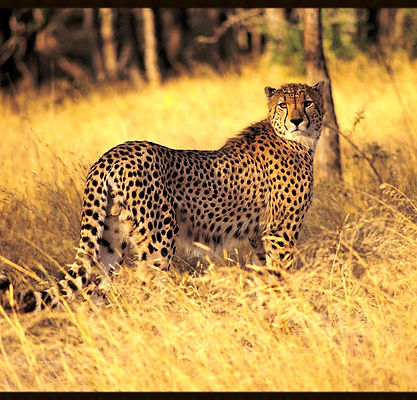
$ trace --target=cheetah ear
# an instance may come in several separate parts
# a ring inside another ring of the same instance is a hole
[[[268,99],[276,92],[276,89],[275,89],[271,87],[267,86],[264,90],[266,95]]]
[[[324,84],[325,86],[325,81],[321,81],[317,82],[314,86],[312,86],[313,89],[318,91],[319,93],[323,95],[324,87],[325,87]]]

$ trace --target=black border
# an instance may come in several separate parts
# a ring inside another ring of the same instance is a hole
[[[361,0],[286,0],[282,1],[260,0],[156,0],[88,0],[82,1],[76,0],[14,0],[2,0],[0,8],[77,8],[90,7],[94,8],[105,7],[123,8],[144,7],[179,8],[191,8],[195,7],[210,8],[239,7],[276,7],[301,8],[314,7],[337,8],[345,7],[352,8],[366,7],[371,8],[389,7],[404,8],[410,8],[417,7],[417,0],[369,0],[365,2]],[[0,392],[0,400],[17,399],[31,400],[66,399],[76,400],[89,399],[113,399],[122,400],[136,398],[152,399],[156,398],[169,399],[179,398],[186,399],[208,398],[211,400],[228,398],[234,400],[252,398],[256,400],[274,398],[310,400],[335,399],[359,399],[363,398],[375,400],[384,399],[408,399],[416,395],[412,392],[244,392],[114,392]]]
[[[343,7],[356,8],[360,7],[375,8],[387,7],[406,8],[410,8],[417,7],[417,0],[367,0],[366,2],[362,0],[260,0],[152,0],[121,0],[117,1],[113,0],[63,0],[59,1],[55,0],[2,0],[1,7],[18,8],[32,7],[49,8],[76,8],[91,7],[95,8],[104,7],[130,8],[137,7],[189,8],[199,7],[206,8],[245,7],[253,8],[260,7],[278,7],[297,8],[314,7],[337,8]]]
[[[243,399],[254,399],[258,400],[275,398],[284,399],[316,400],[335,399],[369,399],[373,400],[388,399],[404,399],[415,398],[415,393],[411,392],[47,392],[0,392],[0,399],[5,400],[10,399],[41,400],[56,399],[62,400],[69,399],[73,400],[94,399],[104,400],[106,399],[129,400],[134,398],[147,399],[152,399],[159,398],[168,400],[171,399],[182,399],[180,400],[207,398],[211,400],[224,399],[230,399],[234,400]]]

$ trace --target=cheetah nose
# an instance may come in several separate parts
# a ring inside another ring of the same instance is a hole
[[[293,123],[297,128],[298,126],[303,120],[302,118],[293,118],[289,120],[292,122],[290,123]]]

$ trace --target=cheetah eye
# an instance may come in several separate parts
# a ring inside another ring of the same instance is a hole
[[[306,100],[305,102],[304,100],[304,106],[307,107],[308,107],[314,102]]]
[[[284,102],[282,102],[278,104],[280,108],[285,109],[287,108],[287,104]]]

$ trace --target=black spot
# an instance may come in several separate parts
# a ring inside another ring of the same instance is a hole
[[[10,281],[7,277],[3,276],[4,277],[0,278],[0,290],[6,290],[8,289],[10,285]]]
[[[52,299],[51,295],[45,290],[41,292],[41,298],[45,303],[49,303]]]
[[[65,288],[62,287],[61,283],[58,283],[58,290],[60,294],[65,296],[67,293],[65,289]]]
[[[102,238],[99,240],[99,243],[104,246],[109,247],[110,245],[110,244],[106,239]]]
[[[69,280],[68,282],[68,286],[74,291],[78,290],[77,286],[73,283],[75,282]]]
[[[68,275],[72,277],[72,278],[76,278],[77,275],[74,270],[70,269],[68,272]]]
[[[22,301],[22,310],[24,313],[33,312],[36,307],[36,298],[33,291],[31,290],[24,295]]]
[[[214,244],[219,244],[221,240],[221,237],[218,235],[214,235],[212,238]]]

